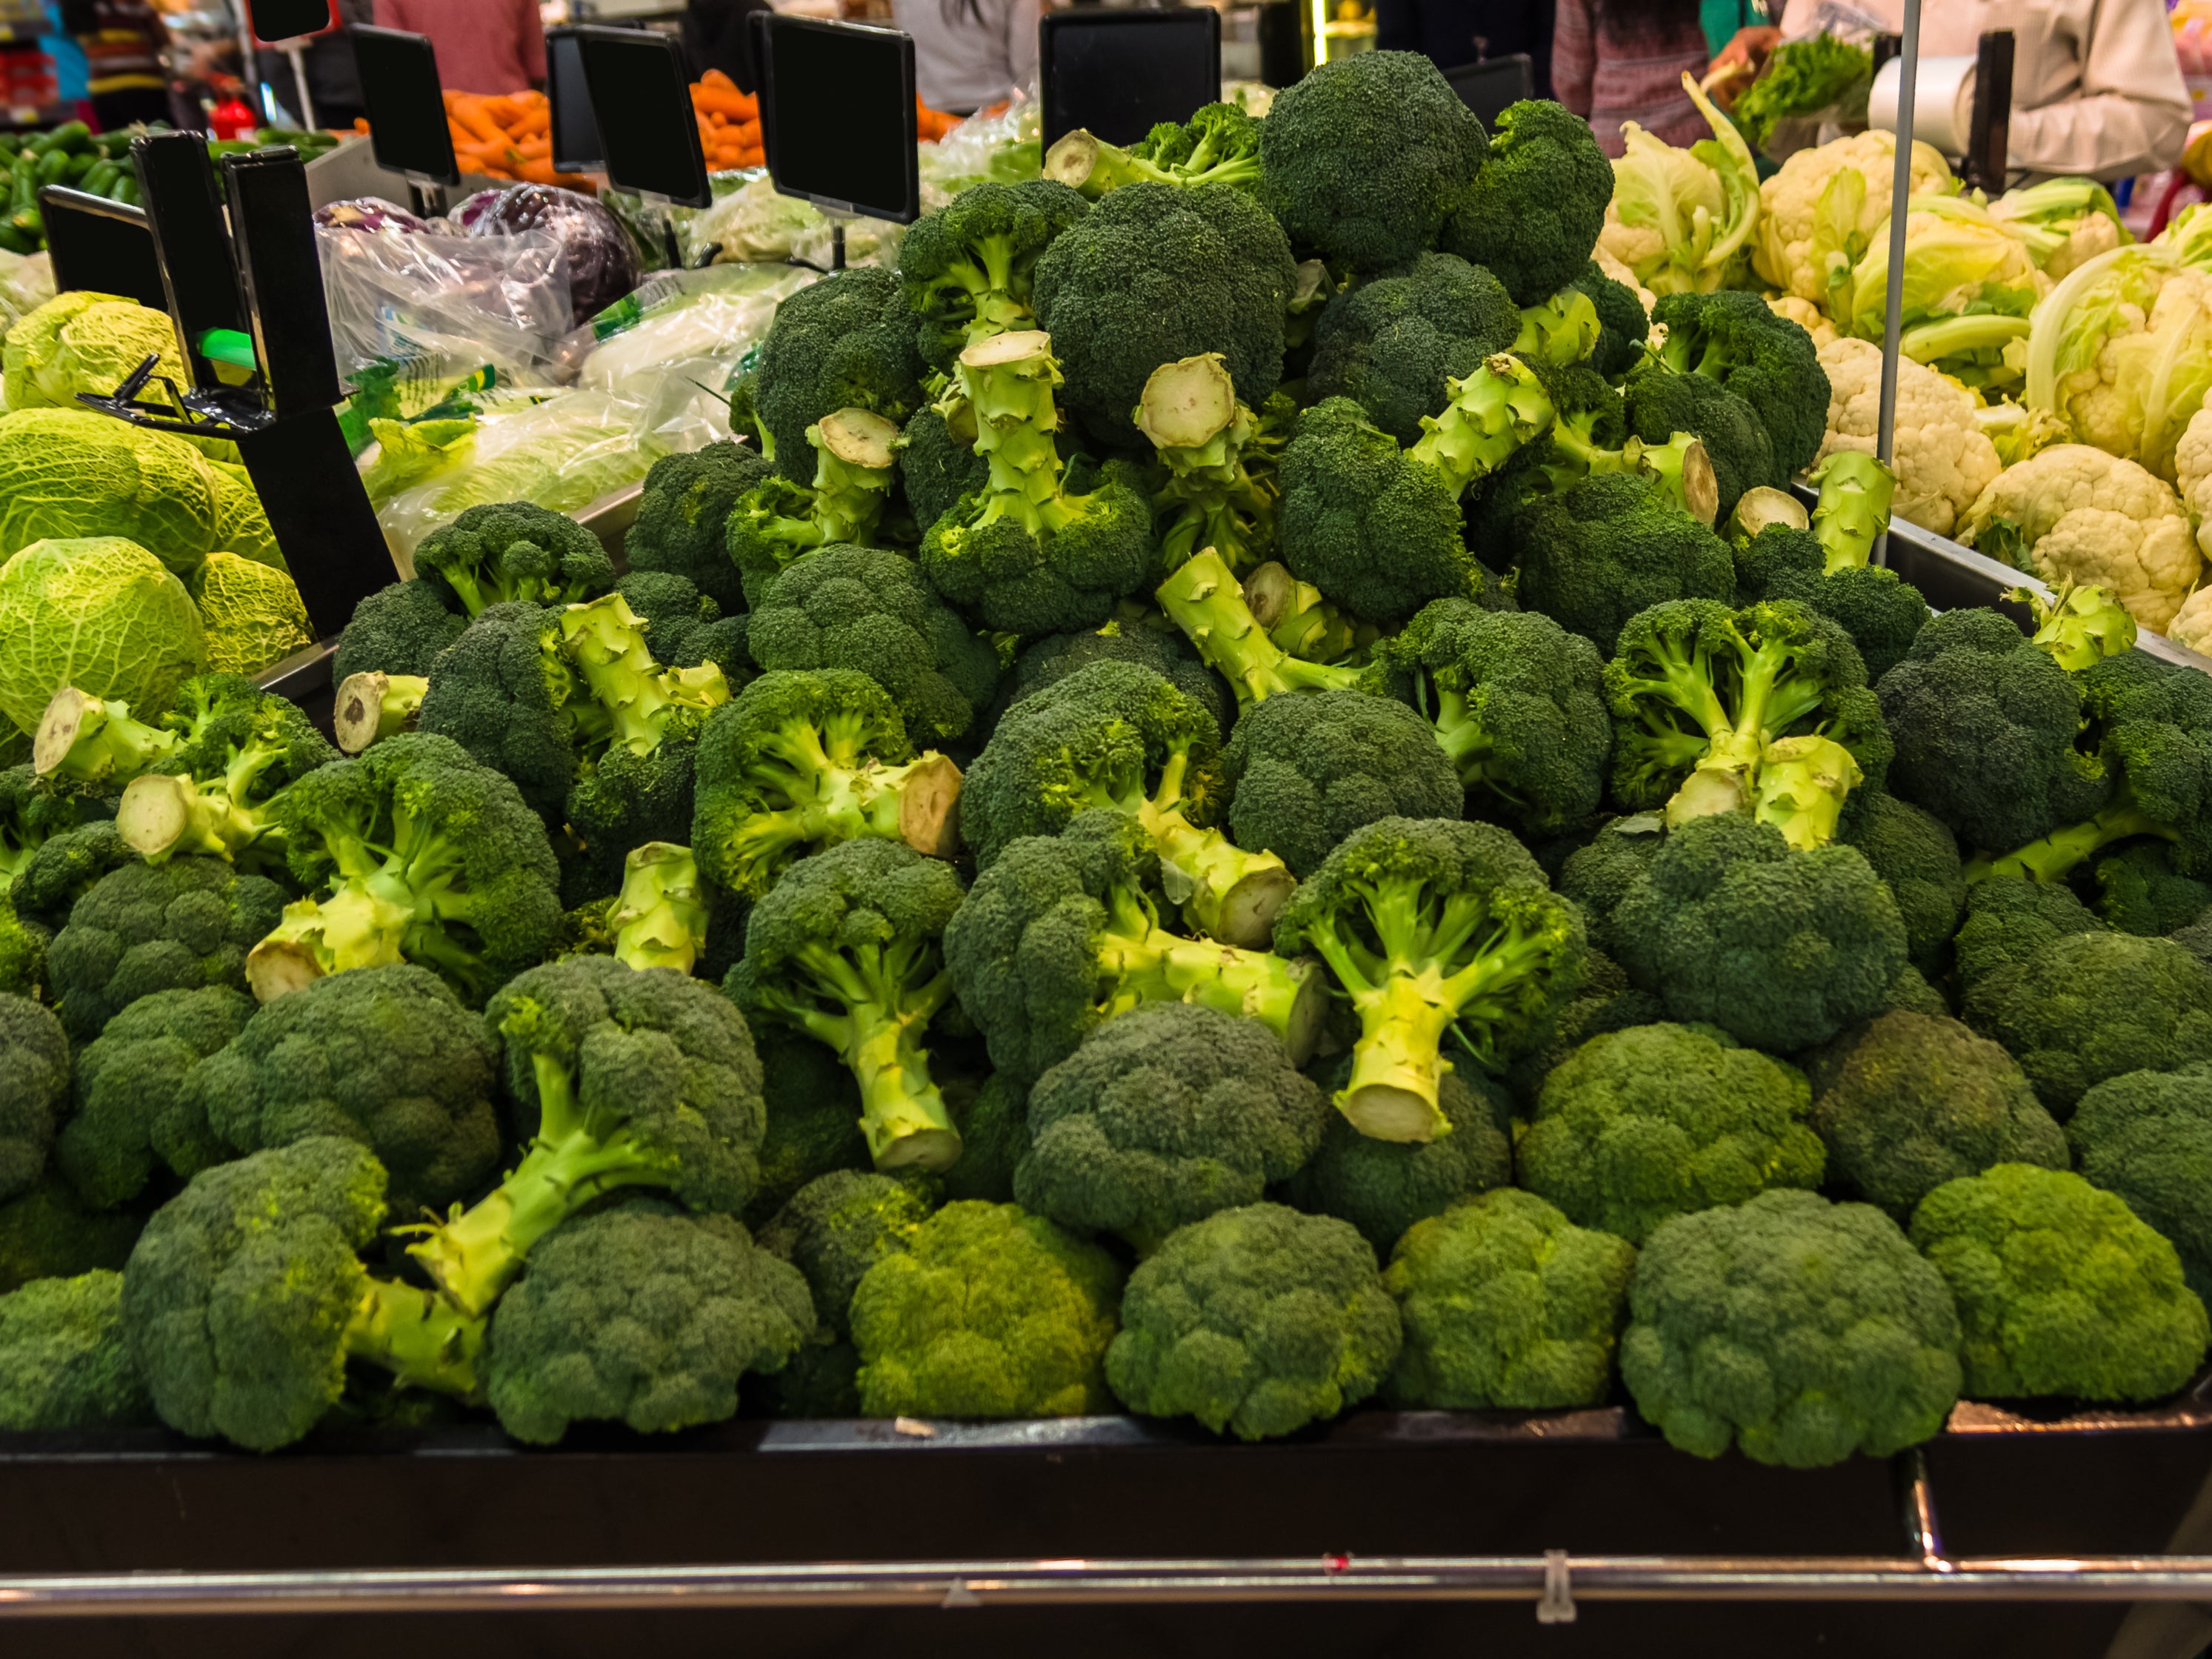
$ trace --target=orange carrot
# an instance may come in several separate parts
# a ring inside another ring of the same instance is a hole
[[[702,76],[700,83],[710,87],[734,89],[736,85],[730,76],[717,68],[711,68]]]
[[[737,118],[744,118],[756,113],[757,110],[746,106],[751,102],[734,92],[695,84],[691,89],[693,105],[696,111],[704,113],[720,112]]]
[[[488,143],[503,142],[507,136],[486,108],[484,100],[464,96],[453,102],[448,115],[479,140]]]
[[[758,147],[763,142],[762,123],[757,118],[736,125],[731,130],[738,144],[746,147]]]

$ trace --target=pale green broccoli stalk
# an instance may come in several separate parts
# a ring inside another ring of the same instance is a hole
[[[1279,400],[1262,416],[1239,402],[1220,352],[1176,360],[1153,371],[1132,418],[1158,453],[1167,476],[1152,497],[1161,569],[1174,570],[1203,549],[1216,551],[1234,572],[1250,570],[1273,549],[1278,491],[1273,461],[1287,439],[1286,421]]]
[[[1380,630],[1370,624],[1360,623],[1328,599],[1314,584],[1298,580],[1279,562],[1270,560],[1257,566],[1243,578],[1243,595],[1253,617],[1274,645],[1292,658],[1319,665],[1338,661],[1380,638]]]
[[[2135,647],[2139,629],[2134,617],[2107,590],[2094,585],[2078,586],[2069,580],[2047,599],[2023,587],[2008,591],[2006,599],[2028,605],[2038,625],[2030,642],[2046,652],[2070,673],[2078,672],[2106,658],[2120,655]]]
[[[283,855],[283,839],[272,810],[276,799],[291,783],[339,757],[300,708],[238,677],[209,675],[185,682],[164,723],[185,733],[184,746],[129,782],[117,810],[116,826],[125,844],[154,863],[176,854],[204,854],[253,865],[275,864]]]
[[[690,848],[656,841],[631,849],[625,856],[623,884],[608,917],[616,958],[635,969],[666,968],[689,975],[703,949],[710,911]]]
[[[42,716],[33,740],[32,763],[35,776],[58,783],[113,787],[127,783],[157,763],[175,754],[187,740],[185,733],[133,720],[126,702],[98,698],[70,685],[57,690]]]
[[[1218,102],[1200,107],[1187,124],[1160,123],[1137,145],[1127,149],[1098,138],[1085,129],[1075,129],[1055,142],[1044,155],[1043,177],[1075,189],[1092,201],[1115,188],[1138,182],[1179,185],[1218,185],[1256,188],[1262,173],[1259,150],[1261,123],[1236,106]]]
[[[730,700],[730,690],[721,668],[711,662],[684,669],[663,668],[646,646],[644,624],[621,593],[614,593],[589,603],[568,606],[557,614],[561,650],[591,693],[591,704],[577,706],[580,735],[599,746],[619,746],[641,757],[655,753],[668,736],[695,732],[708,713]]]
[[[806,551],[830,544],[872,545],[895,483],[899,428],[882,416],[856,407],[830,412],[805,429],[805,439],[817,458],[811,486],[797,483],[779,475],[767,478],[741,496],[726,520],[726,538],[728,555],[738,568],[748,605],[757,604],[782,570]]]
[[[126,1344],[121,1319],[122,1275],[115,1271],[94,1271],[77,1277],[40,1279],[0,1297],[0,1431],[27,1431],[137,1426],[152,1421],[152,1403]]]
[[[1155,597],[1161,607],[1192,641],[1204,660],[1229,682],[1243,708],[1271,696],[1297,691],[1359,689],[1365,671],[1354,666],[1330,665],[1286,647],[1260,622],[1227,562],[1210,548],[1185,561],[1158,587]],[[1285,617],[1295,629],[1301,626],[1296,618]]]
[[[1819,495],[1811,515],[1811,529],[1826,552],[1826,573],[1869,564],[1874,544],[1888,526],[1897,479],[1889,467],[1869,452],[1838,448],[1810,475],[1809,481],[1818,487]]]
[[[1583,362],[1595,350],[1603,328],[1592,298],[1578,288],[1567,287],[1541,301],[1522,308],[1522,329],[1507,349],[1513,355],[1559,366]]]
[[[413,730],[428,682],[426,677],[367,671],[348,676],[339,685],[334,699],[333,730],[340,751],[355,756],[379,740]]]

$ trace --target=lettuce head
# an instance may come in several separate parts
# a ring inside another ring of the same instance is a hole
[[[125,701],[140,719],[149,719],[167,708],[179,684],[208,667],[205,635],[198,613],[183,584],[145,548],[118,536],[39,541],[14,553],[0,568],[0,711],[20,732],[33,732],[56,690],[72,685],[97,697]]]
[[[82,290],[64,293],[23,315],[0,342],[0,393],[10,410],[46,406],[77,410],[79,392],[109,394],[150,355],[159,359],[153,375],[140,395],[142,401],[170,404],[163,380],[181,389],[190,384],[168,314],[122,297]],[[236,447],[226,440],[179,436],[173,438],[211,458],[236,461]]]
[[[196,567],[213,544],[218,507],[216,480],[209,464],[196,450],[169,434],[149,431],[88,410],[33,408],[0,416],[0,558],[40,541],[103,536],[125,538],[149,550],[180,576]]]

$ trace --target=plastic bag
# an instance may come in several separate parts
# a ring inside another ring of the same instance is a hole
[[[471,215],[468,210],[485,193],[480,192],[462,205],[465,234],[472,238],[504,238],[531,233],[550,234],[560,240],[567,258],[572,321],[581,323],[635,289],[641,275],[639,254],[629,233],[614,215],[590,197],[553,186],[526,182],[501,190]]]
[[[687,448],[730,435],[727,402],[722,390],[738,361],[763,338],[781,303],[819,276],[804,267],[766,264],[718,264],[703,270],[664,272],[649,278],[639,290],[592,320],[599,343],[580,368],[579,386],[628,398],[645,407],[647,428],[672,447]]]
[[[340,374],[349,377],[378,364],[418,360],[449,368],[457,374],[488,364],[507,380],[558,380],[573,367],[574,349],[564,342],[570,327],[569,271],[562,243],[549,232],[535,231],[494,240],[442,234],[365,234],[344,228],[318,228],[317,244]]]
[[[976,114],[959,123],[939,142],[919,145],[924,210],[930,210],[975,184],[989,180],[1012,182],[1039,176],[1042,167],[1042,116],[1039,104],[1018,91],[1006,109],[994,114]]]
[[[23,257],[0,249],[0,333],[10,326],[23,315],[56,296],[56,288],[49,255],[43,252]]]
[[[672,210],[685,264],[695,266],[704,262],[711,247],[714,263],[782,263],[797,259],[826,269],[833,251],[830,222],[811,204],[778,193],[765,169],[750,169],[732,176],[741,180],[737,188],[702,210]],[[895,265],[904,228],[884,221],[860,217],[846,221],[847,264]]]

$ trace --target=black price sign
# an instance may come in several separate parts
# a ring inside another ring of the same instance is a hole
[[[914,42],[904,33],[883,28],[781,15],[761,16],[761,38],[766,41],[761,98],[764,145],[770,173],[779,192],[811,201],[827,210],[907,223],[920,216]]]
[[[1039,63],[1042,143],[1048,149],[1065,134],[1080,128],[1112,144],[1133,145],[1161,122],[1185,123],[1198,108],[1220,100],[1220,15],[1209,6],[1153,10],[1107,10],[1091,6],[1048,13],[1040,22]]]
[[[672,37],[641,30],[591,26],[573,30],[608,176],[615,186],[691,207],[706,207],[712,200],[680,44]]]
[[[376,161],[380,167],[404,174],[416,182],[447,185],[459,184],[461,175],[451,140],[434,48],[427,36],[368,26],[349,27]]]

